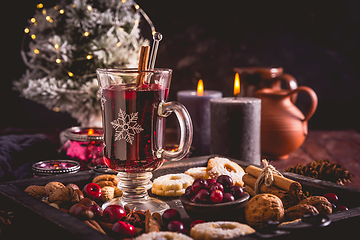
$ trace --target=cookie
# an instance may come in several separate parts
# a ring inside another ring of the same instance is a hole
[[[185,171],[184,173],[189,175],[193,177],[195,179],[201,178],[206,179],[207,179],[206,173],[206,169],[208,168],[205,167],[193,167],[195,168],[191,168]]]
[[[175,240],[191,240],[193,239],[183,234],[174,232],[164,231],[160,231],[162,232],[154,232],[146,233],[142,234],[134,239],[135,240]]]
[[[210,222],[200,223],[191,228],[190,232],[190,236],[195,240],[220,239],[230,239],[255,232],[255,230],[246,224],[242,224],[238,222],[226,221],[217,221],[215,222]]]
[[[318,211],[321,214],[331,214],[332,212],[332,205],[325,197],[321,196],[311,196],[301,201],[299,204],[306,204],[314,206]]]
[[[285,213],[285,221],[292,221],[301,218],[305,215],[310,214],[317,214],[319,213],[317,209],[314,206],[306,204],[298,204],[287,209]]]
[[[226,158],[216,157],[209,159],[206,171],[207,174],[207,178],[216,179],[221,175],[226,175],[230,176],[233,180],[234,185],[239,185],[237,186],[243,187],[244,183],[242,180],[242,178],[245,173],[244,169],[236,163]]]
[[[284,210],[283,205],[281,199],[276,196],[272,194],[268,194],[264,193],[265,194],[259,194],[250,199],[245,208],[245,216],[247,223],[251,226],[256,228],[261,227],[268,221],[277,221],[281,222],[284,218]]]
[[[104,175],[100,175],[94,178],[92,182],[97,184],[101,187],[107,186],[116,187],[119,181],[119,180],[116,175],[110,174],[102,174]]]
[[[194,179],[192,176],[182,173],[178,174],[169,174],[161,176],[155,179],[154,178],[152,189],[151,188],[152,193],[161,196],[169,196],[167,197],[181,196],[185,191],[185,189],[193,183]]]

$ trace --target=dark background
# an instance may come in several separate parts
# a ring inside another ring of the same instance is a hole
[[[360,51],[360,2],[355,0],[323,1],[306,0],[300,1],[204,1],[186,0],[180,1],[150,0],[138,0],[137,2],[152,20],[157,30],[163,34],[163,40],[161,41],[156,66],[172,68],[174,71],[169,100],[176,100],[176,91],[196,88],[197,81],[202,77],[206,89],[221,90],[226,97],[232,94],[234,75],[232,69],[236,67],[255,66],[282,66],[285,72],[294,76],[300,85],[311,87],[317,93],[319,100],[318,109],[308,124],[311,129],[353,129],[360,131],[359,105],[360,101],[359,91],[360,87],[359,55]],[[37,3],[42,2],[46,8],[52,7],[57,1],[52,0],[34,1],[14,1],[3,2],[1,21],[2,73],[0,93],[0,131],[7,128],[30,128],[45,127],[62,129],[79,124],[66,113],[55,113],[43,106],[20,97],[17,92],[12,91],[12,81],[21,77],[26,68],[21,59],[20,52],[24,29],[27,25],[27,20],[34,16]],[[309,100],[306,96],[299,96],[298,105],[302,110],[306,109]],[[142,24],[144,37],[150,39],[150,31],[144,20]]]

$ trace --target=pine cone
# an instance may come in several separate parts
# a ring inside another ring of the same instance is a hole
[[[323,160],[324,159],[320,159],[311,162],[304,166],[298,164],[294,167],[289,167],[284,170],[288,172],[291,172],[315,178],[330,181],[342,185],[346,182],[350,182],[352,177],[350,173],[349,173],[347,169],[343,168],[341,164],[331,162],[327,159]]]

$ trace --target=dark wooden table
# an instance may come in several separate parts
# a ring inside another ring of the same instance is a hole
[[[272,161],[271,164],[281,171],[285,170],[286,167],[293,166],[299,163],[305,165],[313,160],[322,159],[328,159],[333,162],[339,163],[348,170],[353,175],[351,183],[346,183],[345,186],[360,189],[360,134],[354,130],[310,130],[308,136],[302,146],[298,149],[290,154],[288,159],[284,160]],[[26,129],[8,128],[0,131],[0,135],[13,134],[29,134],[42,133],[46,135],[54,147],[58,149],[60,147],[59,134],[64,129],[52,128],[32,128]],[[176,136],[177,130],[167,129],[167,141],[177,141],[170,136]]]
[[[350,201],[355,204],[348,205],[350,210],[329,215],[332,222],[329,228],[320,228],[315,234],[312,228],[311,236],[305,231],[299,231],[299,238],[303,239],[307,237],[310,239],[335,239],[340,238],[349,239],[357,233],[357,228],[359,221],[359,204],[360,175],[358,176],[360,168],[360,133],[349,130],[343,131],[310,131],[309,136],[301,147],[297,150],[290,154],[289,159],[271,162],[277,169],[282,170],[289,166],[293,166],[299,163],[304,165],[314,160],[321,159],[328,159],[334,162],[341,163],[344,167],[348,169],[353,176],[353,182],[345,185],[356,189],[351,189],[322,181],[318,185],[318,182],[296,176],[304,187],[319,188],[319,191],[328,192],[328,186],[330,186],[332,191],[336,188],[336,194],[347,201]],[[50,181],[60,181],[66,184],[72,182],[82,186],[93,178],[94,172],[90,171],[83,171],[77,174],[58,176],[54,179],[50,176],[42,178],[33,178],[15,181],[11,185],[7,184],[0,184],[0,201],[4,210],[14,212],[20,216],[16,222],[18,225],[13,224],[13,230],[20,235],[19,228],[26,232],[28,236],[35,236],[39,239],[46,239],[54,232],[60,237],[70,239],[74,239],[77,233],[85,239],[109,239],[108,237],[84,225],[78,224],[79,221],[69,215],[50,207],[43,206],[41,202],[24,193],[23,189],[30,184],[43,185]],[[157,170],[154,178],[173,171],[177,171],[182,172],[190,167],[200,166],[195,164],[202,164],[201,166],[205,166],[208,158],[204,156],[196,159],[185,159],[182,161],[176,162],[166,168],[165,163],[162,169]],[[45,130],[35,129],[31,129],[31,131],[19,131],[18,134],[29,133],[43,133],[48,136],[49,140],[55,146],[59,145],[58,138],[59,130],[49,129]],[[174,199],[171,206],[174,208],[179,206],[179,199]],[[258,239],[257,235],[250,235],[243,238],[250,239]],[[42,226],[42,231],[43,235],[39,236],[38,225]],[[293,237],[287,235],[280,239],[287,239]],[[16,133],[13,131],[7,131],[6,134],[12,133]],[[9,236],[13,236],[11,231]],[[340,195],[339,193],[347,195]]]
[[[342,164],[342,166],[348,170],[352,175],[352,182],[344,184],[346,186],[360,189],[360,133],[353,130],[339,130],[335,131],[313,130],[309,132],[308,136],[302,146],[298,149],[290,154],[287,160],[272,161],[271,164],[281,171],[290,166],[294,166],[299,163],[305,165],[313,160],[324,159],[328,159],[333,162]]]

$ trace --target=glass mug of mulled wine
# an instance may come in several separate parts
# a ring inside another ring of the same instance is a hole
[[[170,161],[179,160],[189,152],[192,140],[192,124],[189,113],[183,105],[177,102],[166,102],[168,96],[172,73],[172,69],[157,69],[142,71],[135,69],[97,69],[97,74],[102,111],[104,136],[104,162],[112,169],[118,172],[117,176],[119,180],[118,186],[124,193],[122,198],[111,200],[103,205],[103,209],[110,204],[126,205],[131,208],[144,209],[161,212],[169,207],[166,203],[148,196],[147,191],[152,185],[152,172],[159,168],[166,160]],[[179,122],[181,136],[178,149],[174,151],[165,150],[164,136],[165,130],[165,118],[174,112]]]

